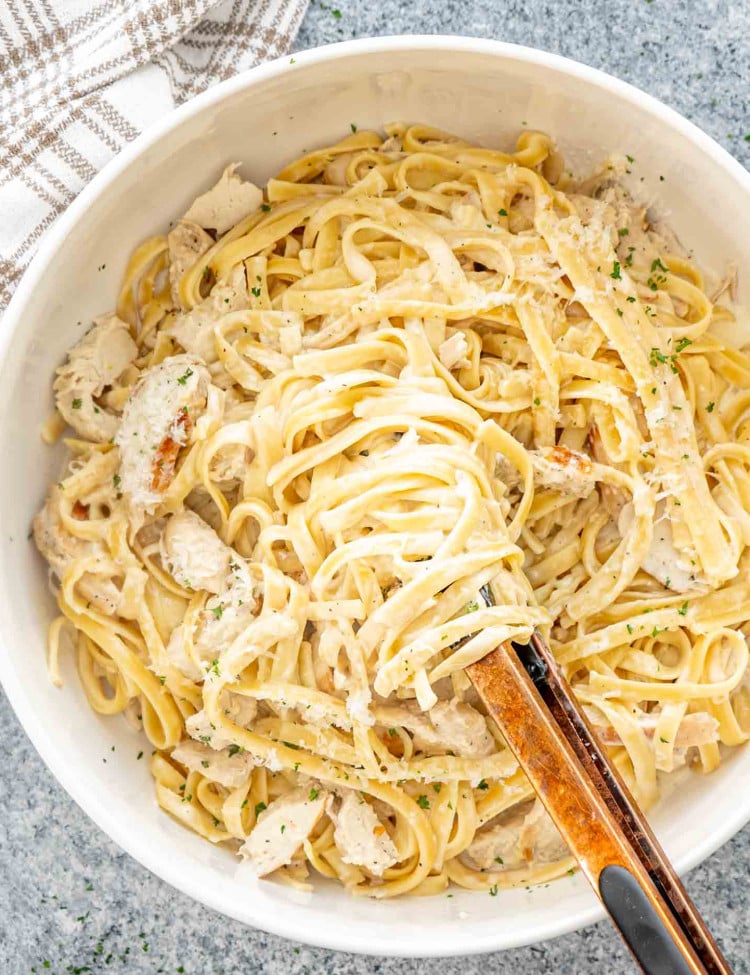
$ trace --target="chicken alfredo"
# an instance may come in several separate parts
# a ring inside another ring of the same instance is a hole
[[[50,629],[50,669],[57,681],[59,650],[72,638],[87,699],[100,714],[126,713],[153,742],[152,770],[159,804],[179,822],[244,857],[254,872],[301,886],[318,874],[375,897],[547,881],[572,865],[560,838],[474,694],[463,669],[501,641],[542,633],[641,804],[655,803],[662,775],[687,765],[709,772],[750,733],[750,699],[745,681],[750,623],[750,359],[731,346],[733,315],[678,246],[620,187],[616,162],[585,182],[573,182],[547,135],[525,131],[511,154],[477,147],[423,126],[391,125],[385,135],[361,131],[292,163],[260,190],[229,167],[165,237],[150,238],[133,253],[116,306],[71,350],[54,383],[57,411],[46,432],[51,438],[71,426],[69,466],[34,522],[35,539],[59,585],[59,616]],[[478,597],[490,585],[494,606]]]

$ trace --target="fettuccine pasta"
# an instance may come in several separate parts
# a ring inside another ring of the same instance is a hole
[[[124,713],[150,739],[157,801],[176,821],[241,855],[255,873],[305,888],[316,875],[338,881],[353,893],[382,897],[443,892],[451,883],[478,890],[549,881],[573,865],[565,846],[463,672],[500,642],[542,634],[638,800],[647,808],[657,801],[663,778],[686,766],[709,772],[750,734],[747,633],[750,629],[750,359],[731,342],[733,315],[721,287],[712,290],[672,236],[622,190],[617,162],[576,183],[547,135],[524,131],[512,153],[482,148],[422,125],[391,124],[381,133],[360,131],[291,163],[260,190],[229,167],[168,234],[144,241],[130,259],[116,304],[71,351],[55,380],[56,412],[44,432],[50,442],[70,426],[68,468],[35,521],[35,538],[56,579],[59,614],[49,630],[49,674],[60,684],[59,654],[72,642],[88,703],[100,714]]]

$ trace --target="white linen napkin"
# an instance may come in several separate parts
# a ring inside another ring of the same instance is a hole
[[[126,0],[8,0],[0,3],[0,289],[0,312],[7,304],[42,235],[94,175],[120,148],[170,109],[209,86],[255,64],[287,52],[294,38],[309,0]]]

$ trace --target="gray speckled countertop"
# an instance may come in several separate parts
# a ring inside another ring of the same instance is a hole
[[[4,758],[0,786],[0,968],[2,975],[29,973],[120,972],[130,975],[183,972],[187,975],[234,975],[241,972],[275,975],[416,975],[473,975],[478,972],[574,975],[630,973],[634,969],[614,933],[605,923],[539,946],[481,957],[430,961],[363,958],[303,947],[225,919],[172,890],[115,847],[66,796],[35,753],[0,694],[0,751]],[[453,33],[492,37],[557,52],[606,70],[654,94],[705,129],[739,159],[750,167],[750,3],[743,0],[419,0],[313,0],[296,43],[299,49],[358,36],[406,33]],[[688,886],[738,973],[750,973],[747,930],[750,919],[750,827],[689,875]]]

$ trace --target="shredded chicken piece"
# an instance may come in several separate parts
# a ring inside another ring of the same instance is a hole
[[[478,870],[509,870],[524,866],[524,859],[520,851],[519,840],[524,818],[522,813],[515,811],[509,816],[504,816],[502,822],[484,828],[478,831],[464,853],[464,858]]]
[[[645,207],[636,203],[618,181],[619,175],[615,168],[598,175],[580,187],[583,194],[592,193],[596,196],[567,194],[568,198],[575,206],[585,227],[591,227],[595,234],[608,233],[613,247],[617,249],[618,258],[629,267],[648,270],[654,260],[667,253],[678,254],[683,253],[683,249],[668,227],[653,224]]]
[[[500,821],[477,832],[464,854],[465,858],[479,870],[508,870],[518,868],[533,862],[540,864],[554,862],[569,855],[567,847],[540,800],[536,798],[530,808],[513,810],[508,814],[503,814]]]
[[[711,715],[705,712],[695,712],[686,714],[681,721],[673,743],[675,748],[687,748],[712,743],[719,740],[719,725],[717,720]],[[615,729],[610,726],[595,726],[598,737],[607,746],[617,746],[623,744]],[[643,715],[639,720],[639,724],[646,735],[650,738],[654,736],[658,719],[658,713]]]
[[[189,736],[208,745],[211,749],[220,750],[226,748],[232,744],[232,739],[227,737],[212,723],[204,710],[200,710],[186,720],[185,725]],[[250,728],[257,714],[257,704],[255,700],[246,696],[228,691],[223,691],[220,697],[220,704],[225,715],[234,723],[241,727]]]
[[[163,564],[178,583],[185,588],[204,590],[217,594],[224,589],[232,560],[235,556],[234,550],[224,544],[214,530],[196,514],[187,508],[169,518],[161,542],[161,556]]]
[[[182,623],[173,630],[166,647],[166,654],[174,666],[183,674],[193,680],[202,680],[205,676],[205,670],[216,657],[218,647],[225,648],[231,645],[255,618],[257,611],[257,601],[250,590],[244,590],[245,598],[240,594],[243,590],[225,590],[209,601],[200,616],[192,636],[193,656],[189,654],[186,644],[186,624]],[[290,627],[294,627],[292,621],[279,620],[279,635],[285,634]]]
[[[158,504],[174,476],[179,451],[187,443],[195,421],[205,408],[208,384],[208,373],[202,362],[193,356],[179,355],[167,359],[143,373],[126,403],[116,441],[121,448],[121,488],[133,507],[151,510]]]
[[[247,563],[234,549],[224,544],[214,530],[189,508],[171,518],[161,539],[162,561],[177,583],[189,589],[203,589],[213,594],[200,614],[193,629],[188,633],[188,623],[180,623],[172,632],[166,647],[167,656],[176,668],[190,679],[199,680],[204,676],[202,667],[214,658],[218,647],[227,649],[256,617],[259,603]],[[293,625],[291,621],[279,621],[279,634]],[[187,642],[192,643],[193,655],[188,651]]]
[[[521,486],[522,480],[520,473],[503,454],[497,454],[495,459],[494,474],[495,478],[502,482],[508,490],[512,490]]]
[[[171,757],[190,771],[197,772],[206,778],[227,788],[236,788],[246,781],[254,766],[252,756],[243,750],[235,750],[231,748],[215,750],[203,743],[191,740],[180,743],[172,750]]]
[[[54,387],[57,410],[81,438],[100,443],[110,441],[116,432],[120,418],[96,402],[106,387],[112,384],[134,360],[138,350],[130,334],[128,325],[112,314],[95,320],[92,329],[70,350],[66,363],[58,369]]]
[[[554,862],[569,855],[567,847],[552,820],[541,801],[536,797],[531,809],[525,818],[519,836],[519,844],[522,855],[526,861],[530,863],[535,862],[540,864]]]
[[[592,493],[596,485],[596,480],[593,474],[591,459],[585,454],[558,445],[530,452],[536,482],[542,486],[572,497],[586,498]]]
[[[533,229],[536,205],[533,196],[529,194],[524,193],[516,197],[508,214],[508,223],[511,233],[516,234],[520,234]]]
[[[401,153],[403,150],[403,141],[401,136],[397,135],[391,135],[383,141],[380,147],[380,151],[384,153]]]
[[[240,853],[251,862],[258,876],[265,876],[277,869],[292,862],[304,840],[308,838],[324,814],[331,800],[330,794],[322,790],[299,788],[278,797],[259,816],[256,825],[241,848]]]
[[[396,848],[385,827],[381,822],[372,806],[365,799],[348,790],[341,800],[336,811],[332,815],[335,824],[334,841],[344,862],[362,867],[374,875],[380,877],[386,869],[397,862],[398,857]]]
[[[612,246],[616,246],[619,242],[616,232],[617,228],[617,215],[611,203],[603,199],[598,199],[588,195],[568,194],[568,198],[573,205],[584,227],[594,226],[609,236]],[[627,219],[629,224],[632,217],[629,213]]]
[[[180,296],[180,282],[183,276],[214,243],[214,239],[201,228],[197,223],[187,220],[181,220],[168,235],[169,269],[169,276],[172,298],[176,307],[185,308]]]
[[[216,283],[208,296],[189,311],[178,313],[163,330],[163,334],[173,337],[185,351],[202,359],[208,364],[215,363],[218,358],[215,342],[214,327],[222,317],[228,313],[248,308],[249,302],[244,266],[240,264],[233,268],[226,282],[222,281]]]
[[[441,343],[438,349],[438,356],[440,361],[445,368],[449,370],[468,367],[470,363],[468,356],[469,350],[467,340],[462,332],[458,331]]]
[[[263,201],[262,191],[252,182],[243,180],[236,172],[241,164],[235,163],[226,167],[217,183],[205,193],[198,196],[184,216],[185,220],[194,222],[203,228],[215,230],[218,235],[222,235],[245,217],[259,209]]]
[[[231,444],[220,449],[212,459],[210,467],[211,475],[216,481],[223,482],[241,480],[244,476],[253,455],[250,449],[240,444]]]
[[[425,713],[403,706],[384,708],[382,712],[390,725],[401,725],[412,733],[415,749],[428,753],[443,754],[448,750],[462,757],[480,757],[490,755],[498,749],[488,729],[486,721],[482,714],[470,705],[455,698],[448,702],[440,702]]]
[[[656,503],[652,541],[641,568],[666,587],[675,592],[682,593],[705,588],[697,566],[691,563],[690,559],[674,546],[672,527],[667,511],[666,503],[662,500]],[[632,503],[628,503],[622,509],[618,522],[618,528],[623,538],[632,523],[634,515]]]
[[[33,520],[33,532],[36,546],[60,580],[73,560],[98,555],[105,559],[106,553],[101,543],[76,537],[66,530],[60,517],[61,489],[55,484],[50,490],[46,503]],[[103,581],[100,577],[85,573],[77,582],[81,595],[100,611],[112,615],[119,611],[121,600],[120,591],[112,581]]]
[[[454,699],[448,702],[440,702],[428,711],[428,715],[435,733],[425,733],[425,729],[420,729],[415,732],[414,739],[417,746],[427,750],[431,747],[447,748],[462,756],[485,756],[494,753],[498,748],[488,729],[485,718],[472,705]]]

